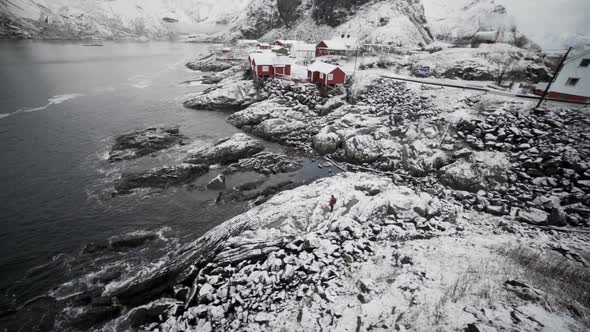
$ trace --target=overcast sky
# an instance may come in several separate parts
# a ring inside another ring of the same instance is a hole
[[[584,36],[590,41],[590,0],[499,0],[515,18],[518,26],[520,30],[547,49],[564,47],[564,44],[570,44],[574,41],[568,40],[567,36],[573,36],[577,34]]]

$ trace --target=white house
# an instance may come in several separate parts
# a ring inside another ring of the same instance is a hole
[[[572,51],[566,60],[561,70],[553,83],[547,96],[549,98],[571,101],[582,102],[590,102],[590,49]],[[542,94],[546,88],[547,84],[539,84],[536,88],[534,92],[538,94]]]

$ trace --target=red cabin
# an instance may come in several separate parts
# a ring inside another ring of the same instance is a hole
[[[249,57],[250,68],[256,77],[291,76],[291,60],[286,56],[281,56],[274,53],[252,53]]]
[[[317,61],[310,65],[307,70],[308,74],[308,79],[310,82],[317,83],[323,85],[335,85],[344,84],[346,81],[346,75],[344,71],[338,66],[322,62]]]

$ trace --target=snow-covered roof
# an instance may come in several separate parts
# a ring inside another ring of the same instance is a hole
[[[268,43],[258,43],[258,46],[269,46],[270,48],[270,44]]]
[[[302,41],[298,41],[295,43],[291,44],[291,47],[292,51],[315,51],[316,45],[314,44],[309,44]]]
[[[356,38],[348,38],[344,37],[346,38],[336,38],[328,40],[324,40],[320,41],[322,42],[326,45],[328,49],[337,50],[347,50],[356,48],[358,45],[358,39]]]
[[[299,42],[300,41],[294,40],[279,40],[281,39],[275,41],[278,42],[284,45],[292,45]]]
[[[326,74],[328,74],[332,72],[336,69],[341,67],[334,65],[319,61],[316,61],[308,67],[308,70],[314,72],[318,72]]]
[[[258,40],[244,39],[238,39],[237,42],[238,45],[254,45],[259,43],[259,41]]]
[[[282,65],[291,64],[291,60],[286,56],[278,55],[275,53],[266,52],[268,53],[252,53],[249,55],[250,59],[254,61],[256,65]]]

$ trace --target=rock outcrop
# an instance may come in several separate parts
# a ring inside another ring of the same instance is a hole
[[[202,93],[188,96],[188,100],[184,102],[184,107],[200,110],[237,111],[243,109],[260,100],[252,82],[253,81],[235,81],[231,83],[209,89]]]
[[[114,186],[118,194],[129,194],[133,189],[144,188],[157,188],[161,189],[186,183],[208,172],[208,166],[203,164],[184,164],[174,167],[168,167],[150,170],[144,172],[123,174],[120,179],[115,181]]]
[[[261,142],[246,135],[239,133],[228,138],[222,139],[210,146],[193,153],[187,158],[186,162],[193,164],[205,164],[209,165],[216,164],[228,164],[236,162],[242,159],[250,157],[262,151],[265,147]]]
[[[241,160],[238,162],[230,165],[222,172],[225,174],[233,174],[239,172],[246,172],[253,171],[262,174],[267,175],[281,173],[288,173],[293,172],[304,166],[300,163],[293,160],[285,155],[269,152],[261,152],[249,158]]]
[[[143,130],[136,131],[119,136],[115,139],[115,143],[111,149],[108,160],[111,162],[139,158],[170,147],[176,145],[182,145],[186,143],[186,138],[180,134],[178,128],[166,128],[154,127]]]

